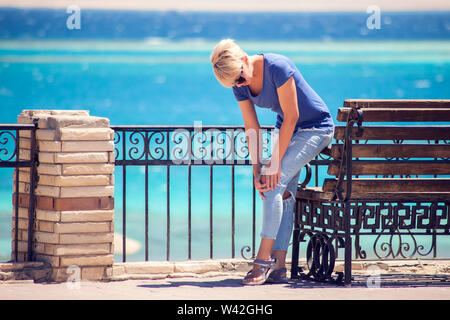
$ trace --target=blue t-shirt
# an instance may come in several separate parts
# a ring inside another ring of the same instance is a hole
[[[296,84],[299,118],[295,128],[307,129],[315,127],[322,129],[333,128],[334,124],[329,111],[325,103],[313,89],[308,84],[304,79],[295,65],[290,59],[281,55],[272,53],[263,54],[264,61],[263,84],[262,90],[257,96],[253,96],[248,86],[233,87],[233,93],[238,101],[249,99],[256,105],[263,108],[268,108],[277,113],[277,119],[275,127],[280,128],[283,121],[283,112],[280,105],[277,92],[277,88],[281,87],[292,75]]]

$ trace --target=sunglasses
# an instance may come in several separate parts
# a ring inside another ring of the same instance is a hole
[[[241,67],[241,72],[239,77],[236,81],[235,79],[234,86],[244,83],[247,80],[242,76],[243,74],[243,64]]]

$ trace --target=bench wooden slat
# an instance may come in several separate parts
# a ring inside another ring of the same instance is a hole
[[[439,122],[450,121],[450,108],[423,108],[419,109],[401,108],[396,109],[378,108],[372,109],[365,108],[361,109],[364,118],[364,122]],[[345,122],[347,121],[351,108],[339,108],[337,118],[338,121]]]
[[[354,158],[367,158],[371,157],[376,158],[437,158],[435,157],[444,158],[450,158],[450,144],[354,144],[352,147],[352,153]],[[335,159],[341,158],[343,146],[342,144],[333,144],[331,148],[331,156]]]
[[[305,188],[299,188],[297,189],[296,198],[302,199],[317,200],[329,200],[332,198],[333,194],[332,192],[323,192],[323,188],[321,187],[307,187]]]
[[[357,160],[352,162],[352,174],[355,175],[450,175],[450,161],[446,160],[431,161],[411,160],[401,161],[403,160],[395,161],[381,160],[377,161],[371,160]],[[335,161],[328,166],[328,174],[337,176],[339,173],[340,163],[339,161]]]
[[[413,108],[450,108],[450,100],[432,100],[420,99],[416,100],[410,99],[403,99],[399,100],[393,99],[348,99],[344,101],[343,106],[349,108]]]
[[[354,140],[450,140],[450,126],[446,125],[418,126],[410,125],[412,126],[397,126],[382,125],[378,126],[365,126],[361,137],[357,137],[358,127],[352,127],[352,135]],[[334,136],[336,140],[343,140],[345,135],[345,126],[336,126]]]
[[[390,193],[390,192],[395,193],[421,192],[430,193],[448,193],[450,196],[450,179],[446,178],[439,179],[435,178],[431,179],[423,178],[399,179],[393,178],[363,179],[359,178],[354,178],[352,181],[352,193],[373,193],[377,192]],[[337,183],[337,179],[325,179],[323,187],[323,192],[333,192]],[[346,184],[345,179],[342,185],[345,194]]]
[[[399,200],[403,201],[408,200],[415,201],[425,201],[423,202],[435,201],[450,200],[450,192],[422,192],[412,192],[404,193],[406,192],[390,193],[378,192],[366,193],[362,193],[352,192],[351,199],[356,200],[365,200],[392,201]],[[297,199],[304,199],[318,201],[330,201],[333,196],[333,192],[323,192],[323,188],[311,188],[310,187],[303,189],[298,189],[296,195]]]

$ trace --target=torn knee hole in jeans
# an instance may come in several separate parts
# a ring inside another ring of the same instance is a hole
[[[286,190],[283,195],[283,200],[286,200],[292,197],[293,197],[293,196],[292,192],[291,192],[287,190]],[[288,193],[287,195],[285,194]]]

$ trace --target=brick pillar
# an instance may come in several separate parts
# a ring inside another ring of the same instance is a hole
[[[110,126],[109,119],[91,116],[88,111],[32,110],[24,110],[18,117],[18,123],[32,123],[35,118],[39,119],[36,134],[39,164],[37,171],[38,179],[36,191],[36,205],[34,231],[34,252],[35,260],[48,262],[52,266],[51,281],[66,281],[73,271],[67,273],[69,265],[80,267],[81,280],[98,280],[106,278],[106,270],[113,265],[114,203],[114,133]],[[28,208],[27,210],[29,183],[29,169],[20,169],[19,186],[19,256],[23,257],[23,251],[26,251],[26,228],[28,224]],[[30,145],[29,132],[23,132],[20,153],[23,159],[28,157]]]

